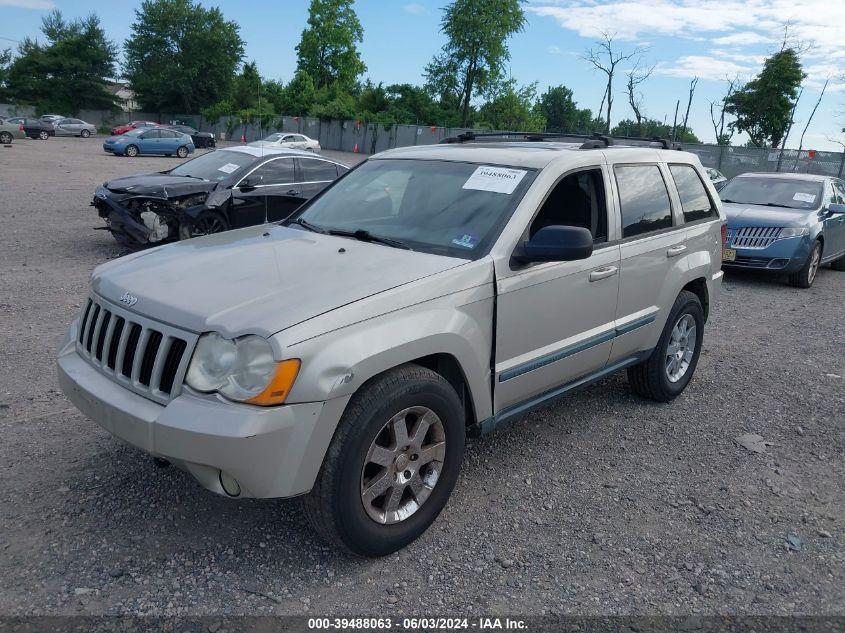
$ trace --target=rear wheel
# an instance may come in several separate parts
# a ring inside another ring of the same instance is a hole
[[[12,137],[11,133],[4,131],[5,132],[0,132],[0,144],[5,145],[11,144],[12,142]]]
[[[636,394],[648,399],[660,402],[669,402],[680,394],[688,384],[696,368],[703,339],[704,319],[703,311],[699,298],[689,291],[682,291],[675,300],[663,331],[656,347],[645,361],[631,367],[627,371],[630,386]]]
[[[790,275],[789,280],[790,284],[796,287],[807,289],[811,287],[815,279],[820,264],[822,252],[822,244],[816,239],[805,264],[797,273]]]
[[[183,240],[226,231],[230,228],[225,218],[221,213],[212,211],[204,211],[195,218],[191,219],[185,219],[180,223],[179,230],[179,239]]]
[[[352,397],[338,425],[314,487],[309,495],[302,498],[303,509],[313,530],[329,542],[362,556],[384,556],[400,549],[419,537],[433,522],[447,502],[459,474],[465,443],[464,412],[457,394],[445,379],[433,371],[409,363],[389,371],[368,383]]]
[[[125,155],[129,157],[134,157],[138,156],[139,152],[138,147],[134,145],[130,145],[126,147],[125,151]]]
[[[185,146],[180,146],[177,150],[176,155],[180,158],[185,158],[188,156],[189,152],[187,147]]]
[[[43,130],[38,133],[38,138],[41,140],[47,140],[49,137],[49,133],[45,130]]]
[[[84,129],[80,132],[80,136],[83,138],[87,138],[90,137],[91,134],[89,130],[85,129]]]

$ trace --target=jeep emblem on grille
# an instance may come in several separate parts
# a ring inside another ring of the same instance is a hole
[[[132,295],[127,291],[119,298],[119,302],[120,301],[130,307],[135,305],[137,301],[136,297]]]

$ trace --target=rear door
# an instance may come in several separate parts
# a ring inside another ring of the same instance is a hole
[[[311,198],[321,191],[338,177],[338,166],[333,162],[317,158],[297,158],[297,163],[299,171],[298,176],[300,196],[303,201]]]
[[[175,154],[179,147],[186,144],[186,140],[184,139],[182,134],[173,130],[163,129],[159,130],[160,138],[160,146],[162,153],[171,154]]]
[[[304,202],[301,190],[301,186],[297,183],[295,161],[293,157],[283,157],[271,160],[260,167],[256,172],[262,174],[262,187],[265,193],[267,209],[267,222],[281,221],[286,218]]]
[[[59,119],[53,123],[55,134],[58,136],[71,136],[77,134],[78,132],[74,130],[73,119]]]
[[[616,312],[616,334],[611,353],[611,363],[621,362],[655,346],[689,264],[684,256],[688,248],[679,204],[671,198],[667,184],[670,177],[666,164],[654,163],[611,164],[615,192],[614,199],[621,222],[619,295]]]
[[[845,253],[845,214],[829,214],[824,223],[824,230],[826,239],[825,244],[825,251],[822,255],[826,258],[831,255]],[[832,181],[834,202],[838,204],[845,204],[845,184],[842,180],[836,179]]]
[[[156,129],[148,129],[138,136],[138,145],[141,153],[150,154],[156,154],[163,153],[161,150],[161,141],[160,130]]]

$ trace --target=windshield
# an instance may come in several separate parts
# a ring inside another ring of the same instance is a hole
[[[217,150],[205,154],[181,164],[167,173],[177,176],[189,176],[196,177],[211,181],[221,181],[227,179],[235,172],[255,162],[259,158],[247,153],[233,151]]]
[[[297,216],[317,230],[365,231],[374,236],[400,241],[413,250],[477,260],[487,252],[536,174],[531,170],[443,161],[385,159],[366,162],[338,181],[310,204]]]
[[[146,131],[145,129],[134,129],[126,132],[121,136],[137,137]]]
[[[822,182],[762,177],[739,177],[730,181],[719,193],[723,202],[746,204],[761,205],[799,209],[813,209],[819,207],[822,197]]]
[[[274,133],[264,139],[264,141],[269,142],[275,142],[279,140],[282,136],[282,134],[276,133]]]

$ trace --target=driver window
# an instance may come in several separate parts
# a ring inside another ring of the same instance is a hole
[[[826,200],[825,207],[829,204],[834,204],[838,202],[836,193],[832,184],[828,182],[826,185]]]
[[[294,160],[291,158],[273,160],[263,165],[257,169],[249,179],[252,182],[259,182],[264,185],[270,185],[291,184],[295,182],[294,169]]]
[[[559,181],[548,196],[529,228],[529,239],[542,227],[554,225],[574,226],[586,228],[591,231],[595,243],[606,242],[608,238],[608,218],[603,176],[601,169],[596,168],[569,174]]]
[[[845,204],[845,184],[841,181],[834,181],[834,188],[836,195],[836,203],[841,204]]]

